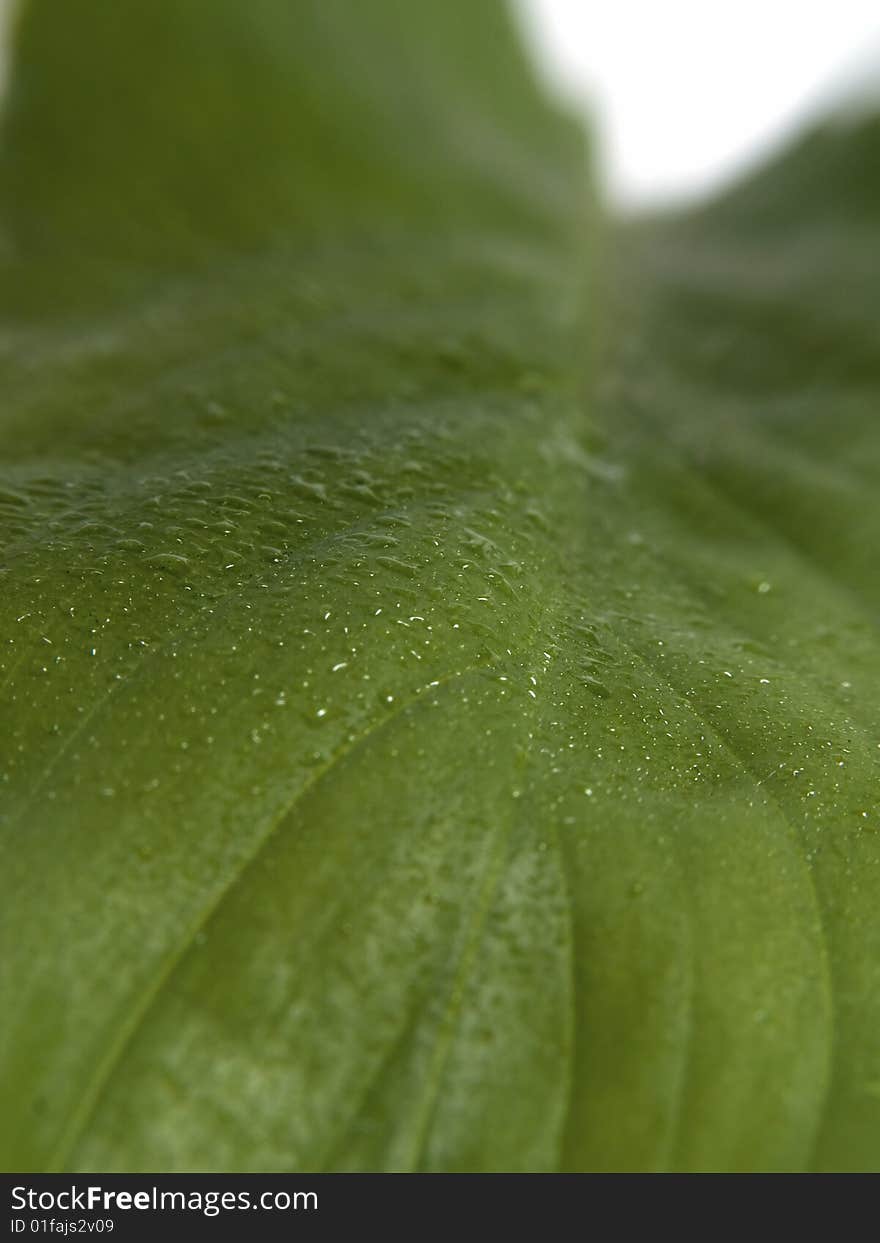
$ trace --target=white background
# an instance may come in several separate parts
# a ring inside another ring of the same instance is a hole
[[[608,187],[618,201],[631,206],[703,194],[781,141],[805,115],[868,78],[880,78],[880,0],[516,0],[546,74],[597,118]]]

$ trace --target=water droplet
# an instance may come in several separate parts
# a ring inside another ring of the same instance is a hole
[[[187,568],[189,564],[188,558],[180,554],[168,552],[162,552],[142,558],[145,563],[159,570],[178,573]]]

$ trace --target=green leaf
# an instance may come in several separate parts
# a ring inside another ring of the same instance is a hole
[[[576,126],[540,98],[501,4],[394,0],[123,0],[30,0],[19,23],[0,148],[3,254],[0,471],[2,928],[0,1165],[5,1169],[242,1170],[865,1169],[880,1165],[880,690],[876,308],[878,123],[827,126],[709,209],[679,219],[599,230]]]

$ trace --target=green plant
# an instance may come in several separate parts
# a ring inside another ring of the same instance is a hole
[[[877,281],[872,269],[880,219],[877,119],[827,125],[714,205],[681,218],[616,226],[594,205],[578,128],[539,97],[501,4],[251,0],[30,0],[20,17],[0,148],[3,240],[0,489],[2,612],[2,1168],[8,1169],[863,1169],[880,1165],[880,729]]]

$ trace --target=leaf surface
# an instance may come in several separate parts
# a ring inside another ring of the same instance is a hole
[[[187,0],[31,3],[21,19],[3,133],[2,518],[3,1168],[93,1170],[873,1169],[880,1161],[880,962],[878,496],[876,313],[876,123],[824,128],[703,213],[618,229],[598,223],[576,127],[539,97],[501,5]]]

